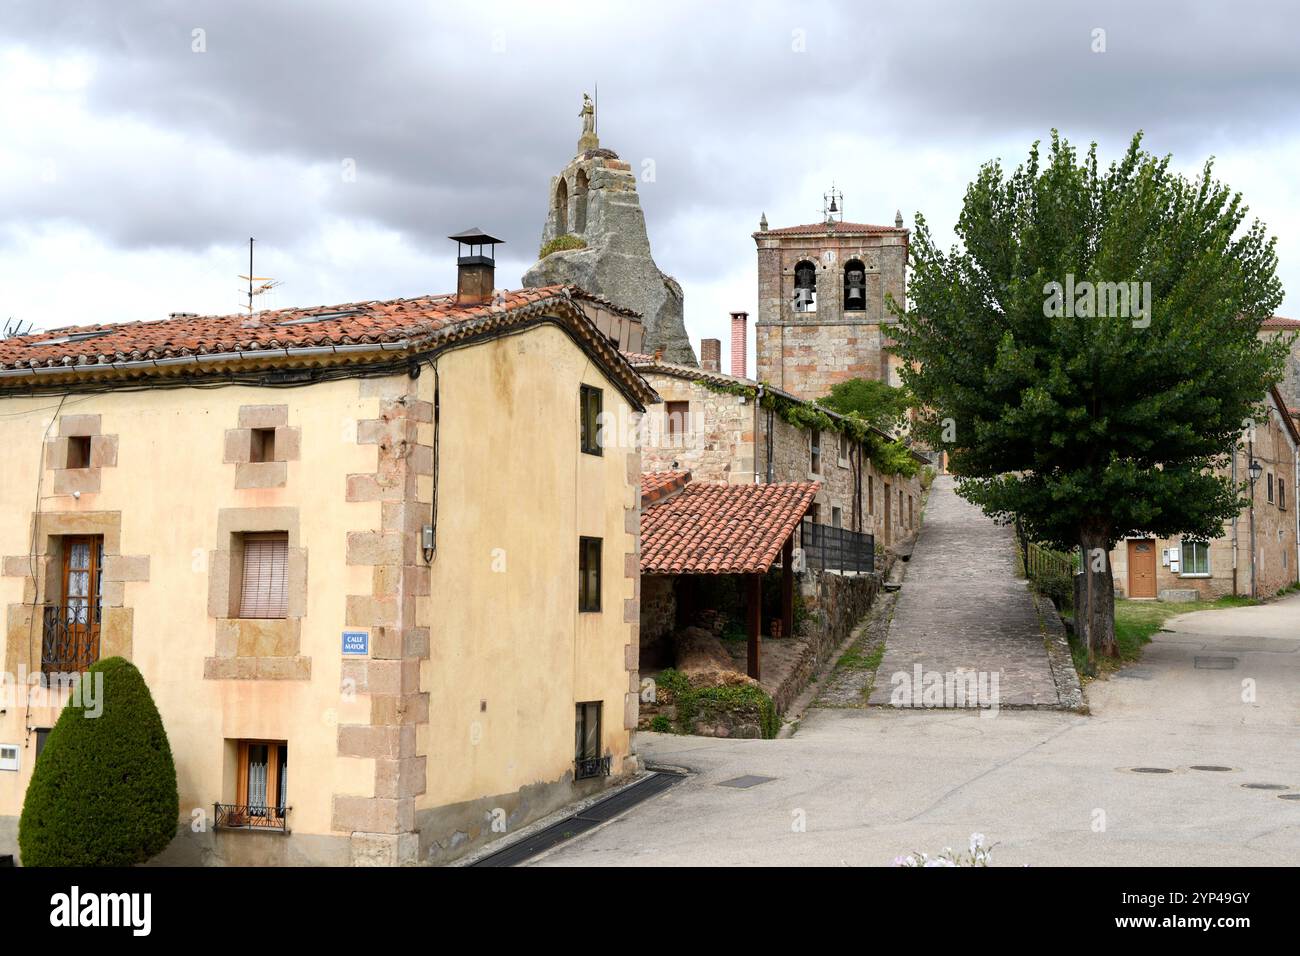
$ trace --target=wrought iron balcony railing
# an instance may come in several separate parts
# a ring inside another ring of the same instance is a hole
[[[99,659],[101,611],[98,605],[46,605],[43,610],[42,647],[41,666],[43,674],[83,672]]]
[[[576,776],[578,780],[611,775],[611,757],[607,755],[603,757],[578,759],[576,763]]]
[[[215,826],[220,829],[237,829],[278,832],[288,832],[287,816],[292,807],[272,807],[252,805],[238,805],[215,803]]]

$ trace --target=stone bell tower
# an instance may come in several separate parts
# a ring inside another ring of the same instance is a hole
[[[580,115],[583,125],[575,156],[550,183],[548,213],[543,230],[540,259],[523,274],[523,286],[532,287],[561,283],[575,284],[643,315],[645,352],[662,348],[666,361],[694,365],[698,364],[684,326],[682,289],[675,279],[663,273],[653,260],[632,167],[611,150],[601,147],[596,131],[596,112],[586,93]]]
[[[825,197],[822,222],[770,229],[764,214],[755,238],[758,258],[758,315],[756,325],[757,377],[806,399],[823,398],[835,383],[852,378],[877,379],[897,386],[899,359],[885,350],[891,342],[889,328],[897,321],[886,305],[886,295],[903,304],[909,231],[903,227],[902,213],[896,214],[893,226],[848,222],[843,219],[843,196],[833,188]]]

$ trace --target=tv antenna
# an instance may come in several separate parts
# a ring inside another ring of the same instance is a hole
[[[251,314],[254,310],[254,298],[259,295],[263,295],[282,284],[278,281],[270,277],[259,277],[254,275],[253,260],[255,238],[249,237],[249,266],[247,275],[238,275],[239,278],[247,280],[248,285],[246,295],[248,300],[242,306]],[[254,287],[254,282],[261,284]]]

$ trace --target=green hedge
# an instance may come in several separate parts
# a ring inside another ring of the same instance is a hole
[[[780,728],[780,720],[771,697],[758,686],[744,684],[740,685],[693,687],[686,675],[670,667],[656,677],[657,688],[661,691],[667,690],[676,709],[676,732],[684,734],[693,733],[699,718],[714,718],[722,714],[745,717],[757,722],[763,739],[774,739]]]
[[[94,689],[66,706],[50,733],[30,780],[19,824],[19,844],[23,866],[124,866],[143,863],[164,849],[177,834],[179,806],[175,768],[163,722],[140,672],[124,658],[113,657],[95,663],[82,678],[82,686]],[[102,674],[102,688],[94,685]]]

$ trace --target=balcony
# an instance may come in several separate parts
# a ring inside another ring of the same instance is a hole
[[[81,604],[77,605],[47,605],[43,607],[41,669],[43,674],[82,673],[99,659],[101,620],[101,608],[96,605]]]
[[[223,829],[287,833],[287,815],[291,807],[272,807],[252,805],[238,805],[215,803],[215,828]]]
[[[575,779],[579,780],[607,776],[611,774],[611,757],[607,755],[603,757],[585,758],[575,761],[576,767]]]

